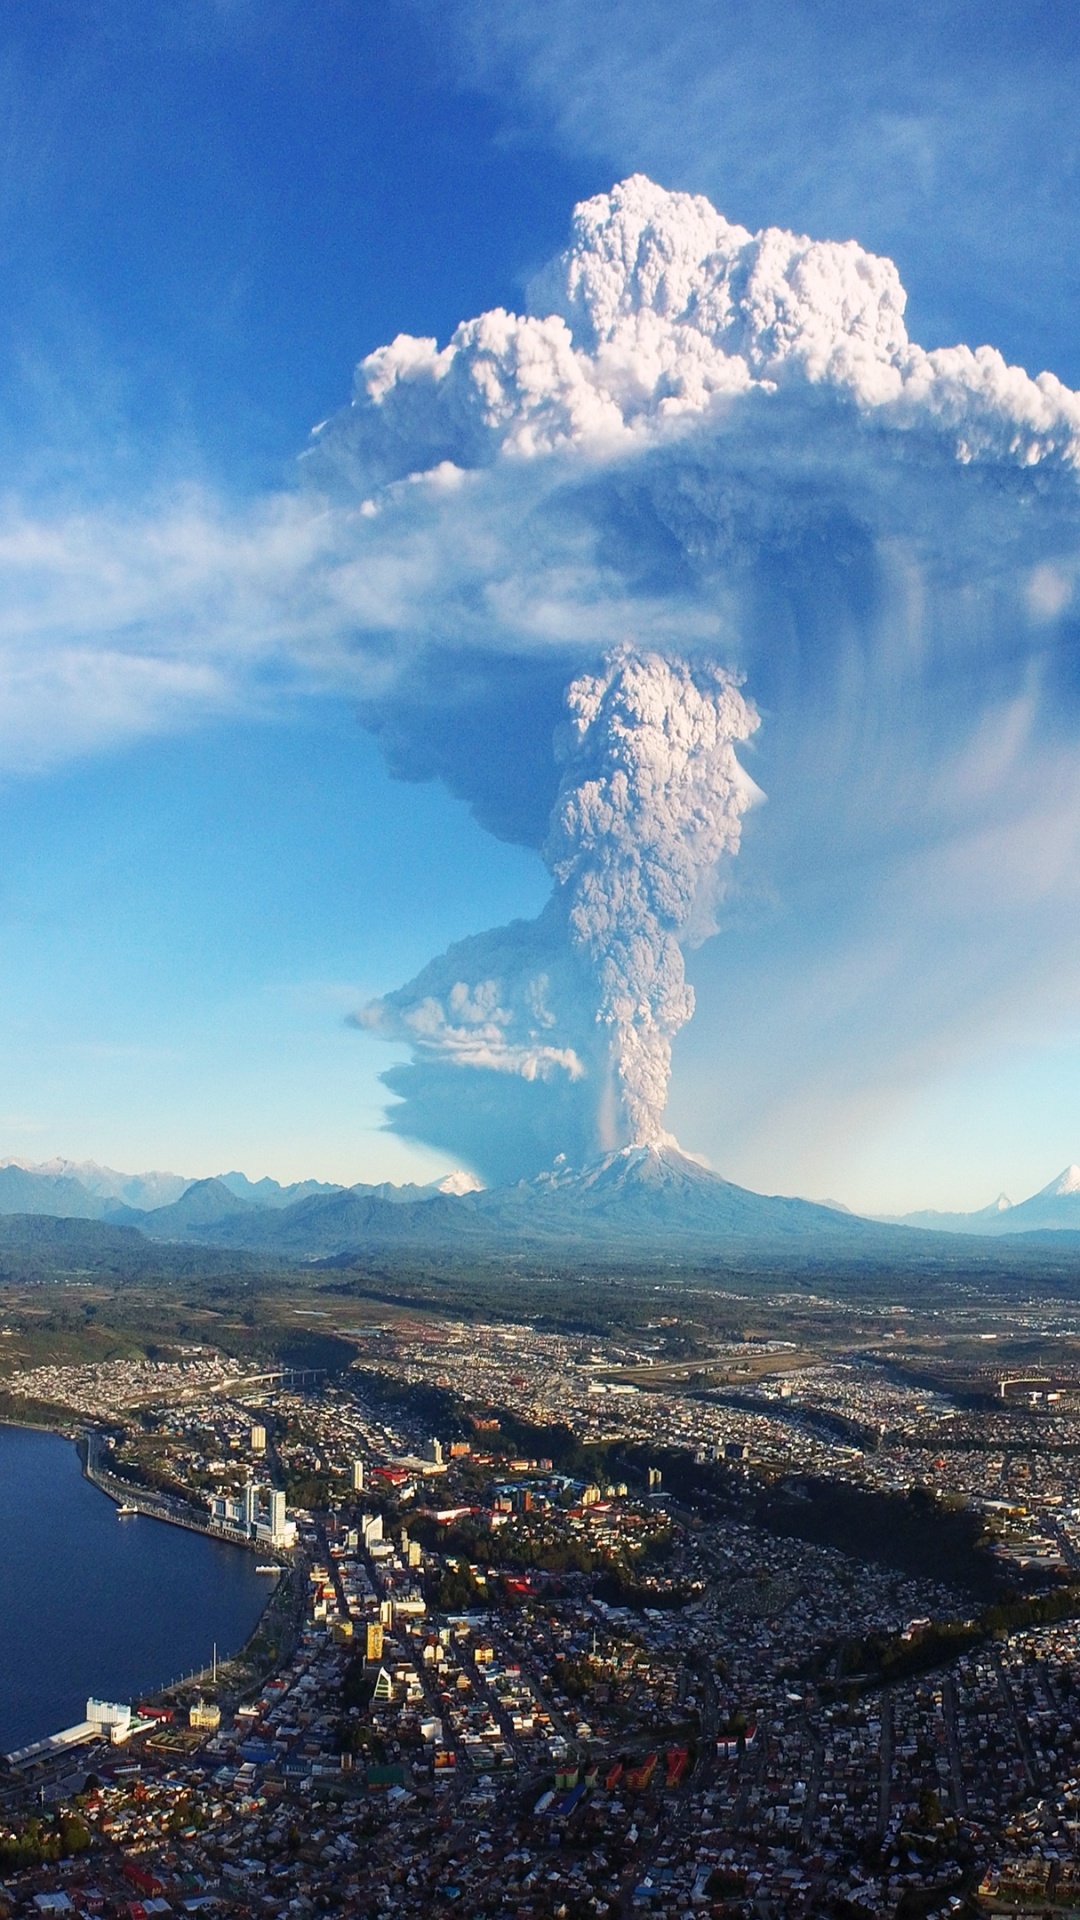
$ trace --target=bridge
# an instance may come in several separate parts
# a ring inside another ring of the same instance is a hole
[[[163,1394],[158,1397],[184,1401],[211,1395],[238,1397],[251,1390],[274,1385],[288,1391],[301,1391],[317,1385],[325,1377],[326,1369],[286,1369],[278,1368],[240,1376],[231,1375],[209,1384],[199,1382],[174,1389],[171,1396]]]

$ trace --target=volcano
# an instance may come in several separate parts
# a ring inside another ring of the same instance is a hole
[[[240,1206],[199,1220],[180,1203],[141,1216],[140,1229],[152,1238],[240,1248],[307,1260],[386,1250],[488,1254],[516,1250],[572,1252],[576,1248],[663,1257],[673,1251],[710,1254],[730,1248],[826,1246],[834,1242],[853,1249],[882,1242],[891,1230],[838,1210],[799,1199],[759,1195],[729,1182],[669,1144],[628,1146],[578,1168],[561,1159],[549,1171],[512,1185],[461,1193],[438,1191],[408,1198],[363,1186],[307,1196],[286,1207]]]

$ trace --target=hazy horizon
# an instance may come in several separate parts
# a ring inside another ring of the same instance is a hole
[[[267,1183],[281,1191],[318,1186],[337,1188],[392,1186],[444,1192],[453,1195],[482,1190],[484,1186],[469,1169],[456,1168],[425,1181],[406,1179],[398,1181],[373,1180],[362,1171],[353,1178],[333,1179],[315,1170],[279,1181],[274,1175],[231,1167],[209,1167],[199,1172],[180,1174],[174,1168],[112,1168],[92,1159],[76,1160],[61,1155],[40,1161],[14,1156],[0,1157],[0,1168],[11,1167],[48,1178],[65,1177],[77,1181],[91,1193],[143,1211],[170,1204],[191,1186],[211,1180],[241,1180],[253,1188]],[[1080,1193],[1080,1164],[1071,1161],[1034,1190],[1007,1194],[1003,1190],[973,1208],[915,1207],[876,1213],[865,1210],[865,1217],[890,1219],[927,1217],[939,1215],[946,1220],[1005,1208],[1009,1213],[1025,1201],[1042,1196]],[[838,1195],[805,1194],[790,1196],[855,1213],[862,1213]],[[705,1157],[688,1152],[670,1135],[661,1148],[714,1173]],[[642,1151],[628,1146],[601,1160]],[[138,1194],[124,1191],[125,1187],[146,1187]]]

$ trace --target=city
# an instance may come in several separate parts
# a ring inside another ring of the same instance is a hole
[[[15,0],[0,25],[0,1920],[1080,1920],[1080,33],[1067,0],[193,0]]]
[[[1071,1912],[1080,1901],[1075,1859],[1080,1803],[1080,1587],[1080,1466],[1069,1415],[1080,1384],[1067,1309],[992,1309],[914,1382],[910,1355],[927,1331],[891,1308],[858,1351],[773,1333],[711,1342],[686,1361],[678,1312],[655,1313],[633,1340],[397,1311],[353,1333],[350,1365],[301,1380],[206,1348],[142,1361],[12,1371],[6,1393],[69,1411],[90,1473],[118,1505],[248,1542],[275,1575],[269,1628],[169,1694],[113,1710],[90,1699],[85,1722],[8,1760],[3,1896],[12,1912],[165,1912],[549,1915],[702,1912],[731,1914]],[[1059,1360],[1016,1379],[1007,1354],[1036,1335]]]

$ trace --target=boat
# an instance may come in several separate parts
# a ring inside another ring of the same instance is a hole
[[[267,1575],[277,1575],[281,1572],[281,1568],[276,1564],[257,1564],[254,1571],[258,1574]]]
[[[117,1505],[117,1517],[121,1517],[138,1514],[139,1508],[135,1504],[124,1502]]]

